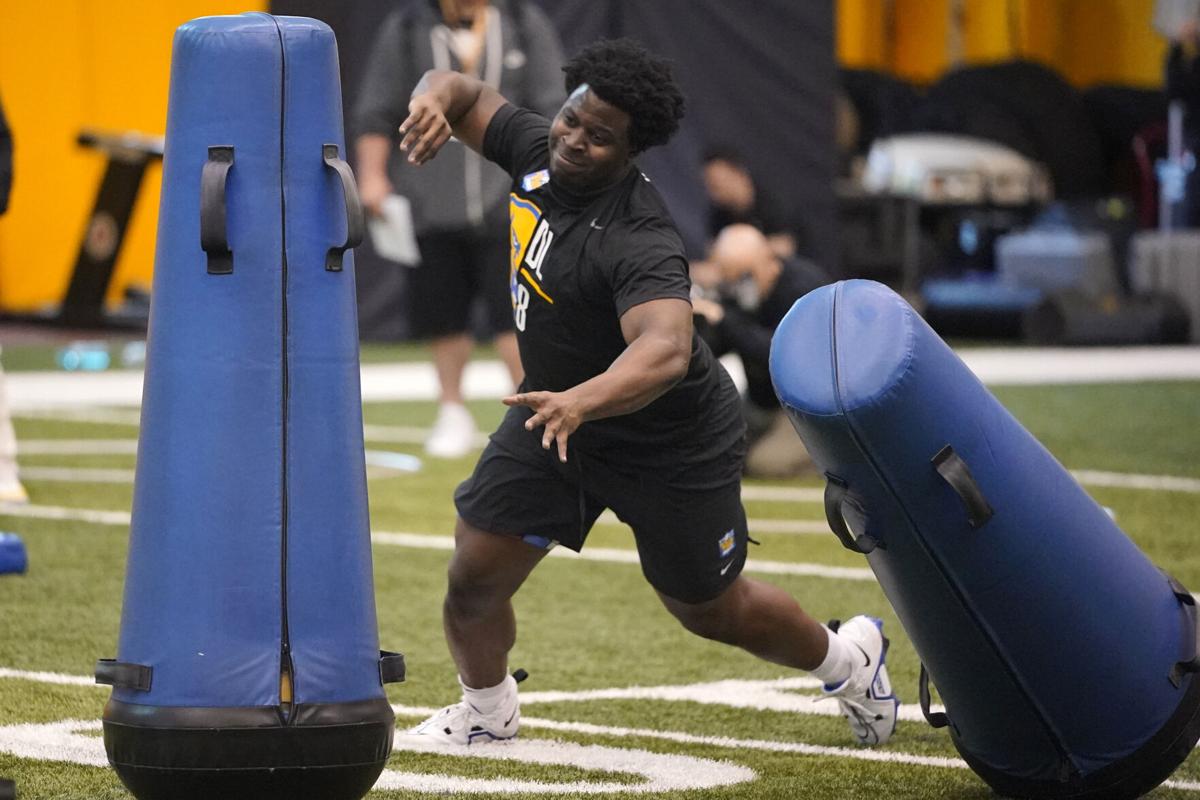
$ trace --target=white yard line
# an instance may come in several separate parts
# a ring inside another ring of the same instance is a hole
[[[91,510],[75,508],[12,504],[0,506],[0,517],[24,517],[63,520],[71,520],[122,527],[129,527],[132,518],[128,512]],[[794,575],[858,581],[875,581],[873,573],[867,568],[839,567],[808,563],[751,560],[746,563],[746,571],[768,574]],[[372,533],[372,539],[376,544],[448,551],[454,548],[453,536],[400,532],[380,532]],[[637,551],[611,548],[586,548],[581,554],[559,547],[551,551],[550,556],[608,563],[640,564]]]
[[[134,470],[115,468],[77,468],[33,466],[24,466],[20,468],[20,479],[27,480],[57,482],[131,484],[134,480]]]
[[[956,351],[966,364],[986,385],[1053,385],[1091,383],[1122,383],[1164,380],[1194,380],[1200,377],[1200,346],[1171,346],[1072,348],[966,348]]]
[[[1180,476],[1122,473],[1093,470],[1074,470],[1070,473],[1081,485],[1167,492],[1200,493],[1200,479]],[[31,439],[18,442],[19,455],[137,455],[137,439]],[[73,482],[108,482],[117,483],[133,480],[132,471],[31,466],[21,468],[22,475],[39,480]],[[748,483],[742,486],[742,501],[768,503],[823,503],[824,490],[820,488]],[[784,520],[759,520],[754,521],[760,532],[787,533],[826,533],[828,528],[817,528],[815,523],[794,523]],[[607,512],[600,518],[602,523],[613,524],[616,519]],[[380,477],[394,477],[394,472],[411,471],[406,469],[378,473]],[[367,436],[367,441],[388,441],[387,436]],[[384,451],[369,451],[380,457]],[[392,441],[403,441],[405,437],[397,437]]]
[[[141,404],[143,373],[139,370],[106,370],[95,372],[42,371],[7,372],[5,378],[10,408],[15,415],[28,411],[38,412],[48,408],[136,407]]]
[[[137,439],[18,439],[18,456],[25,455],[137,455]]]
[[[1190,493],[1200,493],[1200,479],[1175,476],[1130,474],[1088,470],[1074,470],[1070,473],[1084,486],[1094,486]]]
[[[984,348],[959,350],[958,355],[986,385],[1043,385],[1088,383],[1118,383],[1160,380],[1200,380],[1200,346],[1156,346],[1112,348]],[[52,407],[138,406],[142,395],[142,372],[135,370],[108,370],[99,372],[32,371],[7,373],[7,383],[11,407],[17,414]],[[435,371],[429,362],[367,364],[361,366],[361,389],[364,402],[408,400],[435,400],[438,392]],[[511,393],[511,383],[506,369],[499,360],[471,361],[464,374],[464,393],[470,399],[496,399]],[[721,360],[739,386],[744,385],[744,373],[737,359],[724,356]]]
[[[745,571],[769,574],[796,575],[858,581],[876,581],[871,569],[832,566],[808,563],[765,561],[749,559],[745,567]],[[454,539],[450,536],[380,531],[372,535],[373,541],[378,544],[414,548],[448,550],[454,550]],[[553,557],[610,563],[640,564],[636,550],[585,547],[581,554],[562,547],[556,547],[548,554]]]
[[[831,535],[831,530],[826,520],[798,520],[776,519],[748,518],[749,534],[817,535]]]
[[[772,502],[823,503],[824,499],[824,489],[819,488],[753,484],[743,484],[741,495],[743,501]]]
[[[13,417],[32,419],[51,419],[71,422],[140,427],[140,410],[136,408],[94,408],[83,406],[79,407],[22,408],[13,411]]]
[[[468,758],[518,762],[523,764],[562,765],[603,772],[640,776],[640,782],[582,780],[577,781],[500,778],[476,778],[386,769],[375,785],[375,789],[398,789],[455,796],[485,793],[555,795],[639,794],[708,789],[754,781],[758,776],[754,770],[734,763],[672,753],[657,753],[634,748],[585,745],[550,739],[524,737],[487,746],[447,746],[429,742],[427,737],[411,737],[400,733],[394,738],[395,751],[419,752]]]
[[[726,748],[798,753],[807,755],[828,756],[878,762],[914,764],[933,767],[968,768],[960,758],[928,756],[885,750],[872,750],[861,748],[821,746],[795,742],[707,736],[674,731],[599,725],[588,723],[560,721],[527,716],[523,714],[521,718],[522,727],[623,738],[637,737]],[[427,717],[439,709],[395,704],[392,709],[400,716]]]
[[[55,685],[99,686],[95,681],[94,677],[42,671],[24,671],[0,667],[0,679],[15,679]],[[109,689],[108,685],[100,688]]]
[[[397,426],[373,424],[366,424],[364,428],[364,439],[369,442],[380,442],[423,445],[429,436],[430,429],[416,426]],[[475,447],[482,448],[487,444],[489,437],[488,432],[478,432],[473,439]]]
[[[824,534],[832,534],[828,524],[824,519],[815,520],[765,519],[749,518],[748,524],[751,535],[762,533],[799,535]],[[612,510],[605,510],[597,520],[597,524],[609,526],[622,526],[624,525]]]
[[[540,691],[520,692],[522,706],[542,703],[585,702],[595,700],[634,700],[692,702],[704,705],[719,705],[734,708],[818,716],[842,716],[838,704],[826,699],[819,693],[799,693],[801,689],[820,689],[821,681],[806,674],[772,680],[747,680],[733,679],[704,683],[664,686],[640,686],[571,691]],[[897,718],[911,722],[924,722],[923,712],[917,704],[901,704]],[[931,711],[944,712],[944,706],[931,703]]]
[[[105,525],[128,527],[131,521],[131,513],[124,511],[112,511],[26,504],[0,504],[0,517],[18,517],[77,521]]]

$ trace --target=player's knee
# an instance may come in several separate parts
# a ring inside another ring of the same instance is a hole
[[[488,614],[497,605],[510,599],[521,582],[521,578],[513,574],[511,566],[504,563],[501,559],[472,556],[468,550],[459,550],[451,560],[448,570],[447,592],[445,601],[446,611],[461,619],[467,619]]]
[[[735,626],[725,604],[720,599],[703,603],[689,604],[673,600],[666,602],[666,607],[689,632],[706,639],[724,643],[732,643],[735,639]]]
[[[452,559],[448,572],[447,591],[445,601],[446,609],[458,617],[472,617],[482,613],[501,599],[495,579],[484,570],[462,563],[457,559]]]
[[[546,551],[533,547],[518,539],[487,533],[472,527],[460,519],[456,529],[456,547],[448,569],[448,585],[445,607],[447,614],[459,619],[468,619],[485,616],[513,596],[530,572],[544,556]]]

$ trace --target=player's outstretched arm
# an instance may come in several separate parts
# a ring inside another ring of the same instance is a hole
[[[409,115],[400,126],[401,140],[400,149],[406,152],[411,163],[422,164],[434,157],[452,135],[477,152],[482,152],[484,134],[496,111],[507,102],[502,95],[476,78],[451,71],[432,70],[425,73],[415,89],[409,103]]]
[[[585,421],[627,414],[639,410],[663,394],[686,375],[691,355],[692,329],[692,309],[687,300],[670,298],[649,301],[630,308],[620,319],[622,332],[628,346],[605,372],[564,392],[526,392],[507,397],[502,401],[508,405],[526,405],[536,412],[525,424],[528,431],[543,425],[542,447],[548,449],[556,443],[560,460],[567,461],[567,439]]]

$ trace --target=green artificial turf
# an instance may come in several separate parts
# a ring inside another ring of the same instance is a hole
[[[632,786],[643,780],[617,756],[626,750],[689,757],[750,768],[756,777],[731,786],[648,795],[692,800],[992,797],[990,790],[967,768],[910,763],[919,757],[958,758],[946,732],[915,721],[902,721],[892,741],[880,750],[894,761],[863,760],[840,717],[739,707],[735,704],[624,698],[529,703],[520,742],[553,741],[606,749],[612,765],[601,768],[394,751],[387,768],[392,772],[450,776],[462,780],[616,783]],[[530,672],[524,692],[683,686],[726,680],[767,681],[801,675],[687,634],[664,610],[634,564],[550,557],[538,568],[514,601],[520,630],[510,665]],[[0,528],[20,533],[30,553],[29,574],[0,576],[0,669],[88,676],[97,658],[116,655],[128,530],[120,525],[7,516],[0,510]],[[1200,477],[1200,382],[1060,387],[1007,387],[994,392],[1068,469]],[[443,640],[440,615],[449,550],[378,543],[372,548],[381,645],[407,654],[408,681],[388,688],[389,699],[400,707],[400,727],[420,721],[420,714],[406,709],[438,707],[456,699],[455,671]],[[129,798],[109,769],[15,756],[3,750],[4,726],[100,719],[108,688],[58,684],[0,673],[0,776],[16,780],[21,800]],[[368,438],[367,448],[409,453],[424,459],[415,474],[372,469],[369,489],[372,530],[427,535],[431,544],[453,533],[453,487],[471,470],[474,456],[454,461],[425,460],[419,444]],[[1200,586],[1200,560],[1194,553],[1200,493],[1091,486],[1089,491],[1148,555],[1194,589]],[[821,619],[867,613],[882,617],[892,644],[888,659],[893,682],[904,703],[915,703],[919,658],[874,581],[788,575],[759,575],[791,592],[813,615]],[[833,535],[763,533],[752,560],[865,568],[865,559],[841,548]],[[133,490],[130,485],[28,480],[35,505],[128,512]],[[21,417],[16,422],[21,440],[134,439],[138,426]],[[365,407],[366,425],[399,430],[430,425],[436,410],[432,403],[386,403]],[[750,518],[820,522],[823,507],[809,498],[781,502],[747,501]],[[26,466],[132,469],[132,455],[24,455]],[[632,536],[620,525],[602,524],[592,534],[590,547],[633,550]],[[504,409],[497,400],[471,404],[484,429],[498,421]],[[1156,790],[1155,798],[1195,798],[1192,783]],[[1200,761],[1193,756],[1172,779],[1200,782]],[[372,799],[426,797],[413,791],[374,791]],[[541,791],[493,792],[478,797],[537,798]],[[820,481],[812,478],[768,485],[820,489]],[[1084,670],[1064,658],[1063,669]]]

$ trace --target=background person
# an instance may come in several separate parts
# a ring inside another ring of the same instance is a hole
[[[29,499],[27,492],[19,479],[17,460],[17,444],[7,397],[6,379],[0,367],[0,503],[27,503]],[[13,140],[3,109],[0,104],[0,216],[7,211],[13,176]]]
[[[397,130],[406,115],[410,95],[424,71],[433,68],[460,70],[532,108],[551,113],[563,100],[558,78],[562,55],[557,36],[543,12],[529,0],[419,0],[394,11],[386,20],[374,44],[355,110],[357,175],[363,204],[370,214],[379,215],[385,199],[395,191],[409,198],[422,262],[408,274],[409,323],[416,337],[430,340],[439,386],[439,414],[425,446],[429,455],[453,458],[466,454],[474,446],[476,426],[463,401],[462,378],[474,344],[471,329],[471,306],[480,298],[486,311],[488,327],[515,385],[523,376],[512,328],[512,303],[509,284],[506,203],[508,180],[504,173],[455,141],[429,170],[416,171],[396,156]]]
[[[739,223],[752,225],[765,233],[774,252],[783,257],[790,257],[796,254],[801,244],[798,227],[783,216],[772,199],[758,186],[740,154],[731,148],[723,146],[711,146],[702,155],[702,179],[708,199],[708,213],[707,226],[709,239],[714,239],[726,226]]]
[[[455,499],[458,515],[443,624],[463,690],[463,701],[440,711],[411,733],[431,741],[463,745],[513,737],[520,723],[516,683],[507,673],[507,654],[515,642],[516,626],[511,598],[552,546],[559,543],[578,551],[599,514],[608,506],[633,529],[643,572],[668,611],[696,635],[742,648],[767,661],[810,671],[826,684],[826,697],[836,698],[860,743],[884,743],[894,730],[897,704],[883,664],[886,648],[879,620],[859,615],[837,628],[818,625],[784,590],[742,575],[748,538],[746,516],[740,501],[744,429],[735,385],[693,330],[689,280],[682,241],[660,196],[632,158],[671,137],[683,113],[683,98],[668,66],[630,40],[596,42],[581,52],[565,67],[568,99],[553,120],[508,104],[503,96],[475,79],[452,72],[428,72],[413,97],[402,143],[412,163],[425,163],[453,136],[504,167],[513,179],[511,204],[517,289],[516,326],[526,377],[519,393],[504,399],[510,409]]]
[[[749,449],[746,462],[746,476],[773,478],[793,476],[811,468],[811,459],[780,406],[769,372],[770,344],[776,328],[797,300],[808,292],[831,281],[817,265],[799,258],[780,258],[762,232],[749,224],[734,224],[721,231],[710,250],[709,263],[715,268],[717,300],[694,296],[693,308],[702,321],[697,330],[717,356],[730,352],[738,354],[746,374],[747,390],[743,403]]]
[[[1179,102],[1183,109],[1182,132],[1182,150],[1190,156],[1190,166],[1183,177],[1183,193],[1181,207],[1171,216],[1185,228],[1200,228],[1200,170],[1195,163],[1200,154],[1200,23],[1193,9],[1182,17],[1178,28],[1172,36],[1165,67],[1165,87],[1169,102]],[[1171,209],[1160,209],[1160,214],[1169,214]]]

